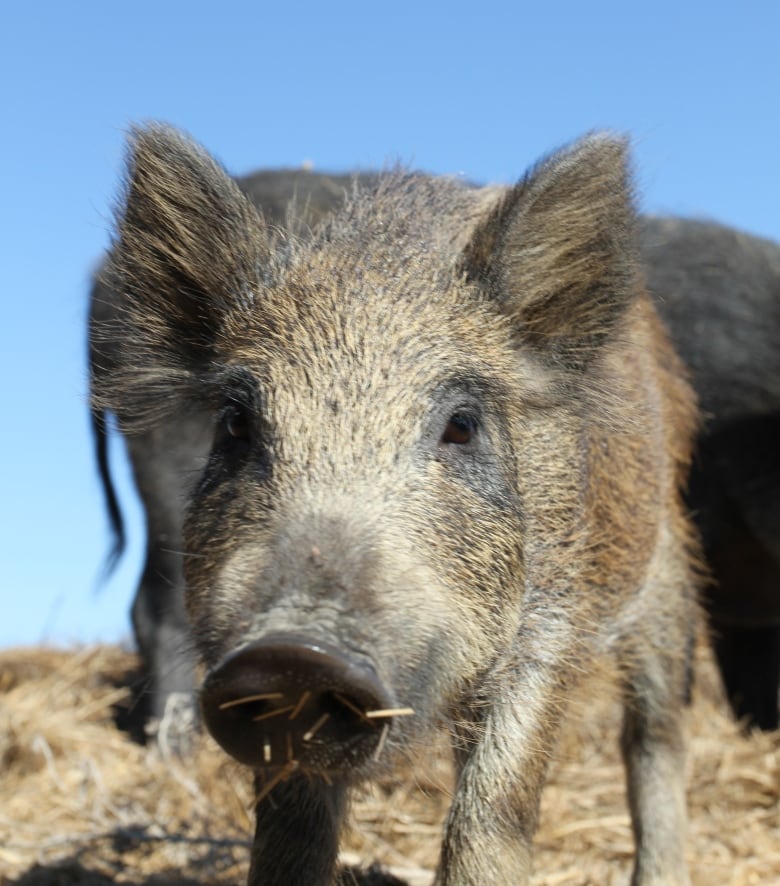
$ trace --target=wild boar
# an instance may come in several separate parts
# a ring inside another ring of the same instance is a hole
[[[544,160],[510,190],[482,190],[399,170],[356,192],[311,238],[270,228],[222,168],[189,138],[156,125],[134,132],[112,256],[112,284],[120,299],[117,363],[96,385],[96,406],[126,417],[123,430],[145,429],[191,407],[212,418],[213,438],[206,466],[188,498],[183,536],[186,606],[196,647],[207,672],[200,696],[205,724],[228,752],[257,772],[257,821],[249,883],[330,885],[334,880],[339,836],[349,789],[443,727],[451,735],[458,774],[436,878],[439,885],[528,883],[540,795],[567,703],[602,658],[615,663],[625,704],[622,744],[637,851],[633,884],[686,884],[683,710],[689,689],[690,655],[697,617],[696,543],[680,497],[696,423],[694,395],[642,284],[625,142],[606,136],[590,136]]]
[[[702,534],[711,578],[703,602],[709,617],[714,647],[731,706],[748,725],[770,730],[777,728],[780,679],[780,495],[776,479],[780,474],[780,356],[780,245],[713,223],[689,219],[645,217],[640,220],[641,257],[650,292],[679,354],[692,372],[692,381],[704,413],[687,500]],[[195,687],[194,664],[184,606],[181,530],[186,493],[203,468],[212,438],[209,414],[195,415],[191,410],[125,440],[147,523],[147,555],[133,606],[133,622],[146,673],[139,709],[151,732],[164,719],[179,744],[189,736],[188,701]],[[235,180],[272,225],[292,225],[302,237],[342,203],[353,178],[292,170],[265,170]],[[90,375],[93,380],[112,366],[118,343],[113,334],[119,298],[98,273],[90,297]],[[119,556],[124,542],[122,517],[109,471],[105,412],[93,409],[97,461]],[[358,178],[366,185],[373,177],[364,174]]]

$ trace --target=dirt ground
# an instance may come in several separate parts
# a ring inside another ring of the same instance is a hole
[[[144,748],[115,725],[128,701],[127,682],[136,664],[132,655],[113,646],[66,651],[30,648],[3,651],[0,660],[0,886],[105,886],[116,883],[150,886],[215,886],[244,883],[252,824],[246,775],[205,737],[198,737],[193,757],[184,760],[161,753],[158,742]],[[743,735],[728,714],[712,664],[702,650],[690,723],[689,802],[690,813],[689,860],[694,886],[742,886],[746,884],[780,884],[780,733]],[[632,843],[616,746],[618,712],[613,704],[588,701],[586,714],[577,717],[564,738],[544,798],[542,822],[537,839],[535,886],[608,886],[628,883]],[[393,779],[364,792],[355,804],[343,854],[343,863],[366,866],[377,860],[411,886],[431,883],[452,778],[445,751],[410,765]]]

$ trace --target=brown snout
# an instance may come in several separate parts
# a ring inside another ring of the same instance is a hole
[[[238,761],[256,769],[283,768],[289,771],[296,769],[327,774],[351,768],[377,753],[392,706],[391,699],[370,663],[321,641],[293,634],[275,634],[254,642],[229,655],[206,676],[201,693],[203,719],[208,729],[221,746]]]

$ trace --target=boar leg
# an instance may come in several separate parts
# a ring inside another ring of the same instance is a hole
[[[148,672],[148,715],[153,722],[161,722],[168,711],[169,701],[177,695],[188,697],[191,708],[195,681],[195,671],[189,630],[182,606],[184,582],[181,567],[180,542],[173,552],[163,552],[155,540],[150,540],[145,567],[133,604],[132,617],[136,639]]]
[[[210,445],[211,421],[198,411],[185,416],[176,414],[159,427],[127,436],[127,448],[137,489],[144,507],[147,538],[146,561],[133,605],[132,616],[135,635],[148,677],[148,691],[144,701],[151,734],[162,726],[169,732],[168,741],[184,752],[189,742],[195,715],[194,692],[196,681],[194,650],[184,602],[183,550],[182,529],[184,503],[190,489],[202,471]],[[157,731],[157,739],[166,738]]]
[[[346,807],[346,784],[342,781],[328,785],[322,779],[297,775],[280,782],[268,790],[269,781],[258,775],[256,781],[256,790],[261,798],[256,807],[256,830],[252,849],[248,886],[289,886],[293,884],[306,884],[310,886],[330,886],[334,882],[339,838]]]
[[[627,769],[628,795],[636,844],[636,858],[632,886],[686,885],[689,881],[685,871],[684,844],[686,825],[684,755],[684,740],[678,703],[671,705],[663,699],[664,688],[657,684],[653,688],[653,699],[639,699],[629,705],[626,712],[622,739],[623,753]]]
[[[516,682],[496,687],[495,702],[481,721],[459,739],[455,757],[459,767],[459,777],[448,820],[436,886],[497,886],[510,883],[517,886],[528,883],[530,878],[532,841],[537,824],[540,797],[545,780],[548,763],[557,739],[562,715],[560,675],[537,663],[520,688]]]
[[[685,781],[685,741],[683,725],[683,713],[689,695],[690,679],[690,655],[679,654],[680,649],[691,649],[693,644],[693,620],[689,618],[690,632],[687,638],[680,634],[686,613],[681,613],[677,628],[670,623],[656,633],[657,638],[669,644],[666,650],[638,645],[628,649],[631,671],[625,683],[625,710],[621,744],[626,767],[628,797],[636,845],[636,856],[632,886],[682,886],[689,883],[684,856],[686,825]]]

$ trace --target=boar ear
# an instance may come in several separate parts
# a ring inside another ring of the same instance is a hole
[[[521,340],[547,358],[574,367],[583,367],[614,328],[636,292],[635,214],[629,182],[626,141],[599,135],[587,137],[543,161],[505,195],[475,233],[463,256],[466,275],[490,292],[511,319]]]
[[[258,281],[258,268],[263,267],[268,240],[263,224],[256,211],[222,167],[200,147],[179,132],[165,126],[155,125],[134,129],[130,135],[125,190],[116,217],[116,235],[111,251],[107,284],[118,300],[117,318],[110,338],[120,342],[118,368],[105,387],[111,386],[117,394],[98,399],[104,407],[127,413],[140,408],[129,399],[142,400],[139,378],[147,379],[147,397],[187,380],[210,363],[228,315],[246,305]],[[147,413],[155,408],[150,402]]]

